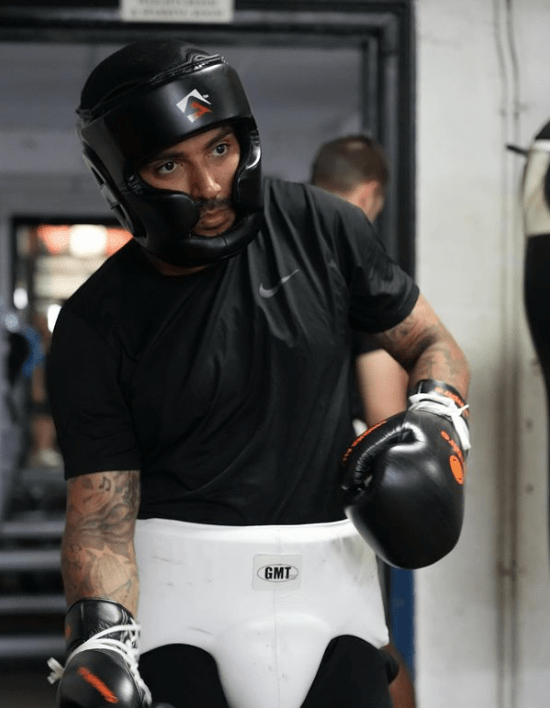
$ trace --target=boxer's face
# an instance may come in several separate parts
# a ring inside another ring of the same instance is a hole
[[[204,236],[216,236],[228,230],[233,224],[236,217],[231,198],[233,183],[240,157],[240,147],[233,131],[229,126],[221,126],[196,135],[163,150],[140,169],[140,175],[145,182],[156,188],[184,192],[188,194],[200,205],[200,219],[192,232]]]

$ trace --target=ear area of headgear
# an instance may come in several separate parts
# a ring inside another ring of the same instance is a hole
[[[122,202],[118,188],[97,156],[90,148],[84,145],[82,154],[85,165],[87,166],[95,181],[103,198],[107,203],[110,209],[123,228],[133,234],[138,230],[138,223],[132,219]]]
[[[261,188],[261,146],[259,132],[253,118],[249,118],[246,122],[236,122],[233,126],[234,131],[241,149],[241,156],[233,189],[233,197],[235,204],[247,204],[250,210],[263,208],[263,200]]]

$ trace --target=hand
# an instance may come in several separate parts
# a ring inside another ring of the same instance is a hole
[[[463,491],[466,453],[470,445],[467,424],[463,416],[466,407],[455,390],[439,382],[427,381],[420,384],[418,393],[410,397],[409,409],[369,429],[352,444],[343,458],[345,496],[344,503],[347,514],[359,532],[383,560],[393,566],[410,569],[423,567],[438,561],[456,545],[462,526],[464,506]]]
[[[53,683],[59,679],[59,685],[56,697],[56,708],[111,708],[115,704],[120,708],[148,708],[151,704],[151,696],[148,688],[139,674],[137,662],[139,653],[138,648],[139,628],[128,611],[118,603],[97,599],[83,599],[71,606],[66,616],[66,629],[68,657],[64,668],[52,658],[48,663],[52,671],[49,680]]]

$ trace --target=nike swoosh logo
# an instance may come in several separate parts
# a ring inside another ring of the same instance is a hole
[[[275,287],[271,288],[264,288],[262,282],[259,287],[259,293],[261,297],[266,298],[270,298],[274,296],[286,282],[288,282],[295,274],[299,272],[298,268],[288,275],[283,277]]]

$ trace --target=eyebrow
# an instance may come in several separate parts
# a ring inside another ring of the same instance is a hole
[[[207,144],[207,148],[213,147],[219,141],[229,135],[234,135],[233,129],[229,126],[221,126],[219,131]]]
[[[181,152],[173,146],[171,146],[161,151],[151,158],[146,161],[143,166],[150,164],[159,160],[168,160],[176,158],[181,155]],[[236,135],[230,126],[219,127],[218,132],[208,141],[204,147],[205,150],[209,150],[217,143],[229,135]]]

